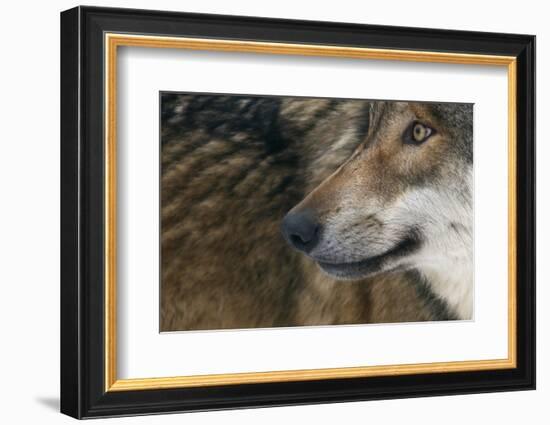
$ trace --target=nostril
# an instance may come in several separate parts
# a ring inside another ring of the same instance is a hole
[[[287,214],[283,220],[282,227],[282,232],[289,244],[302,251],[309,252],[317,243],[319,230],[319,226],[315,218],[315,215],[310,211],[303,211],[301,212],[294,212]]]
[[[293,244],[297,246],[298,245],[306,244],[307,242],[302,239],[301,236],[292,234],[291,236],[290,234],[290,239]]]

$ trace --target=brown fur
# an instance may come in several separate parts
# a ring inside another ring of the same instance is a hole
[[[361,127],[370,104],[364,101],[336,101],[313,99],[284,99],[277,103],[259,101],[251,107],[243,100],[242,105],[237,102],[237,113],[223,109],[223,99],[217,99],[222,110],[212,112],[214,119],[221,120],[218,128],[209,127],[208,107],[197,108],[196,103],[210,96],[178,95],[166,100],[172,102],[169,117],[163,117],[162,140],[161,213],[161,331],[386,322],[428,320],[436,318],[436,314],[419,292],[412,276],[395,273],[359,282],[338,282],[321,273],[312,261],[291,250],[285,243],[279,231],[280,219],[309,192],[341,165],[359,145],[362,136],[352,131]],[[223,123],[246,118],[246,114],[253,114],[252,127],[228,127]],[[259,115],[276,119],[276,138],[273,128],[255,127]],[[266,153],[265,137],[274,137],[275,148]],[[347,131],[350,136],[343,142],[336,143]]]

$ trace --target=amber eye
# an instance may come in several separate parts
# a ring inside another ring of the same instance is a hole
[[[434,134],[434,130],[430,127],[419,122],[414,121],[405,132],[403,139],[404,143],[409,144],[420,144],[426,141],[428,138]]]

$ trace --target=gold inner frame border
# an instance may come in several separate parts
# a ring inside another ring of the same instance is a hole
[[[127,391],[280,382],[419,374],[506,369],[515,368],[517,364],[516,341],[517,324],[516,273],[517,232],[516,225],[516,159],[517,143],[516,120],[516,57],[505,56],[385,49],[283,43],[137,35],[106,33],[104,37],[105,57],[104,69],[105,75],[104,93],[105,97],[104,134],[105,160],[105,182],[104,193],[105,235],[104,310],[105,364],[104,375],[105,391]],[[132,47],[163,48],[289,55],[316,56],[398,61],[503,66],[507,68],[508,76],[508,328],[508,357],[503,359],[351,367],[200,375],[122,379],[117,379],[116,268],[117,261],[116,224],[116,160],[117,113],[116,109],[117,89],[117,51],[120,46]]]

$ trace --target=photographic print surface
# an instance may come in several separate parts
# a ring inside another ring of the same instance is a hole
[[[456,320],[473,319],[473,104],[161,92],[160,97],[161,112],[160,241],[161,246],[160,331],[208,330]]]

